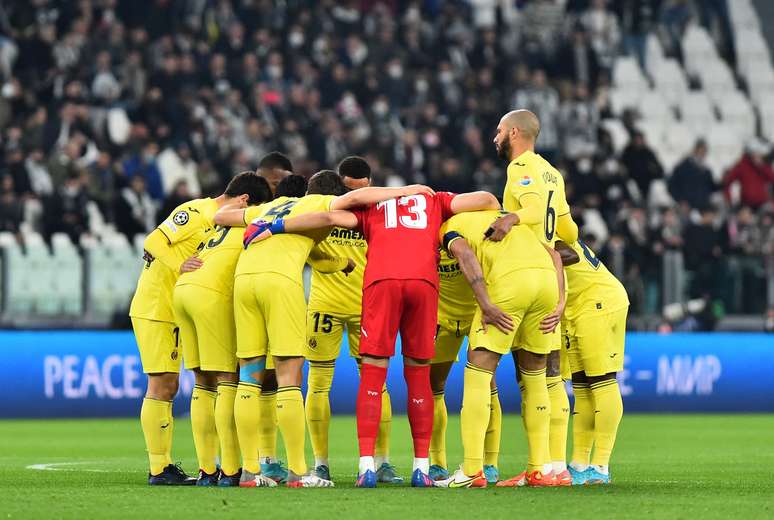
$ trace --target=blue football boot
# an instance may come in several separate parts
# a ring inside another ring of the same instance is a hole
[[[434,487],[434,481],[430,477],[419,469],[417,469],[412,473],[411,484],[412,487]]]
[[[216,469],[214,473],[208,474],[203,470],[200,469],[198,477],[196,482],[196,486],[210,487],[211,486],[217,486],[219,481],[220,475],[220,470]]]
[[[609,473],[607,474],[602,473],[595,468],[594,466],[590,466],[586,471],[586,478],[585,485],[606,485],[611,483],[611,478]]]
[[[486,476],[487,483],[492,484],[496,484],[499,480],[499,472],[496,466],[492,465],[483,465],[483,471],[485,478]]]
[[[276,461],[278,462],[266,463],[261,462],[260,466],[262,475],[271,479],[278,483],[286,482],[288,474],[288,470],[284,468],[281,461]]]
[[[397,475],[395,466],[386,462],[383,462],[376,472],[377,481],[381,483],[399,484],[403,483],[404,479]]]
[[[355,484],[355,487],[362,488],[376,488],[377,484],[377,477],[375,472],[367,469],[364,473],[359,475]]]
[[[242,471],[241,468],[233,475],[227,475],[221,471],[220,479],[218,481],[218,487],[239,487],[240,479]]]
[[[429,466],[429,477],[434,481],[447,480],[449,477],[449,473],[447,469],[439,465],[433,465]]]
[[[148,485],[159,485],[180,486],[195,485],[197,481],[197,478],[188,476],[178,464],[170,464],[164,468],[162,472],[156,475],[148,474]]]

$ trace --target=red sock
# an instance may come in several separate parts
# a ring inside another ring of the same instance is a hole
[[[387,368],[377,366],[367,363],[362,363],[361,368],[360,381],[356,405],[357,429],[360,452],[360,456],[373,456],[376,438],[381,417],[382,389],[386,379]]]
[[[429,454],[429,446],[432,433],[434,406],[432,391],[430,383],[430,365],[419,366],[408,365],[404,366],[404,375],[407,385],[408,399],[407,412],[413,438],[415,458],[427,458]]]

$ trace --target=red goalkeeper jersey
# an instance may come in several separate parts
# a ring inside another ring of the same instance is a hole
[[[435,196],[423,195],[414,195],[388,200],[366,208],[352,211],[358,218],[359,226],[368,244],[367,259],[364,277],[364,288],[380,280],[389,279],[425,279],[437,288],[439,283],[437,269],[439,258],[439,229],[443,222],[452,216],[451,203],[456,194],[448,192],[437,192]]]

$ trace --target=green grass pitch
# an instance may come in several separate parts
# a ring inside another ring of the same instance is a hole
[[[774,415],[625,415],[612,465],[614,480],[613,486],[548,489],[504,489],[492,487],[482,490],[414,489],[407,486],[383,486],[375,490],[353,489],[357,460],[354,417],[334,417],[331,432],[331,463],[336,489],[284,489],[151,488],[146,485],[146,460],[138,420],[80,420],[0,421],[0,518],[237,518],[378,518],[474,518],[478,519],[501,518],[678,518],[702,520],[709,518],[774,518]],[[519,416],[505,415],[500,470],[506,478],[519,471],[526,461],[526,447]],[[393,425],[392,458],[402,475],[409,476],[411,460],[410,439],[406,417],[396,417]],[[189,422],[178,419],[175,424],[174,455],[190,473],[196,468]],[[449,420],[448,443],[450,465],[461,462],[458,416]],[[29,469],[35,465],[49,470]]]

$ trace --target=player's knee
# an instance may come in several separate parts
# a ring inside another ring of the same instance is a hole
[[[585,373],[583,372],[576,372],[572,373],[572,382],[575,384],[588,384],[588,379]]]
[[[501,355],[483,348],[476,348],[468,351],[468,362],[473,366],[493,372],[496,368]]]
[[[260,385],[262,382],[265,370],[266,362],[266,358],[250,358],[252,359],[240,360],[239,381],[242,382],[254,385]]]
[[[555,350],[550,353],[547,358],[546,375],[548,377],[555,377],[561,375],[560,358],[560,350]]]
[[[599,376],[587,376],[587,381],[590,385],[609,380],[614,380],[616,377],[616,372],[612,372]]]
[[[424,366],[429,365],[431,360],[429,359],[420,359],[416,358],[404,357],[404,364],[408,366]]]
[[[195,377],[195,384],[201,386],[208,388],[213,388],[217,386],[218,380],[217,373],[215,372],[203,371],[199,368],[193,369]]]
[[[363,363],[384,368],[387,368],[389,364],[389,358],[383,357],[377,357],[373,356],[363,355],[361,361],[361,366]]]
[[[545,369],[547,365],[547,354],[536,354],[523,349],[518,351],[518,365],[521,369],[530,370],[532,371]]]
[[[295,386],[301,386],[304,358],[300,356],[286,357],[279,357],[275,356],[274,359],[278,387]]]
[[[445,385],[448,374],[448,370],[443,370],[442,364],[432,364],[430,372],[430,380],[431,388],[434,393],[445,392]]]
[[[278,388],[276,375],[276,371],[273,369],[266,369],[264,372],[264,376],[262,386],[262,392],[269,392],[276,391]]]
[[[217,372],[216,377],[217,383],[238,383],[238,372]]]
[[[162,374],[150,374],[148,377],[148,386],[146,394],[147,397],[160,400],[173,400],[179,389],[179,374],[175,373],[164,373]]]

